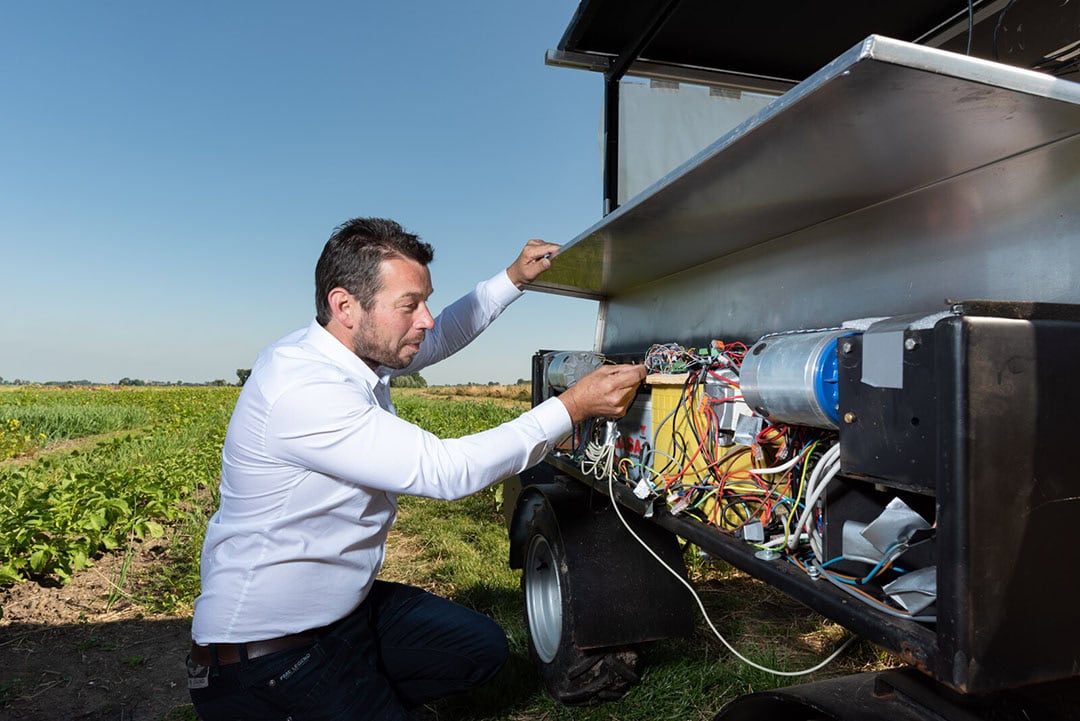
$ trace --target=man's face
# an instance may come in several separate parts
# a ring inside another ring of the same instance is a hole
[[[417,353],[427,331],[435,324],[426,302],[433,291],[428,269],[418,262],[403,258],[391,258],[381,262],[382,289],[375,295],[371,310],[361,310],[362,317],[352,337],[354,353],[374,368],[379,365],[399,369],[407,367]]]

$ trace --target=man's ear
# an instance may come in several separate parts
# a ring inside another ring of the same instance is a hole
[[[345,328],[353,330],[359,323],[362,311],[358,301],[344,288],[336,287],[328,293],[328,303],[332,318]]]

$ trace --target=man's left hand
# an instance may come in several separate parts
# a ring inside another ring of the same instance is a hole
[[[559,245],[545,242],[537,239],[531,239],[527,243],[518,257],[511,266],[507,267],[507,274],[511,281],[520,289],[537,278],[541,273],[551,267],[551,257],[560,249]]]

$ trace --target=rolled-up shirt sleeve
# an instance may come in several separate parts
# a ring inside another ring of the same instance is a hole
[[[537,463],[572,429],[570,417],[562,403],[554,398],[493,429],[455,439],[442,439],[398,417],[377,405],[364,387],[353,384],[306,382],[280,396],[271,410],[265,439],[268,452],[284,461],[365,488],[442,499],[456,499],[471,494]]]

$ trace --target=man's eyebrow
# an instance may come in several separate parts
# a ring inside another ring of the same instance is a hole
[[[430,293],[419,292],[415,291],[411,291],[403,293],[399,296],[399,300],[410,299],[422,300],[426,300],[430,295]]]

